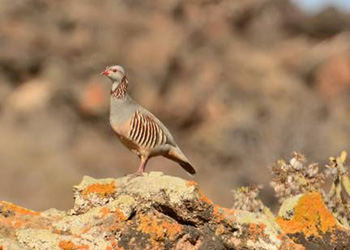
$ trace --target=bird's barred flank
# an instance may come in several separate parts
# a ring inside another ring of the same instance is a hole
[[[131,128],[129,132],[129,138],[136,142],[140,146],[148,148],[153,148],[159,145],[164,145],[166,142],[166,136],[162,129],[157,124],[152,117],[143,114],[136,110],[130,123]]]

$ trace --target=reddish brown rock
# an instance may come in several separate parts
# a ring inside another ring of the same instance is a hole
[[[316,82],[318,90],[323,97],[328,100],[335,98],[340,95],[350,91],[350,51],[345,51],[341,54],[332,56],[325,61],[319,68],[316,73]]]

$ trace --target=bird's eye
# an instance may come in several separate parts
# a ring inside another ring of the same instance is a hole
[[[111,70],[115,73],[118,71],[115,69]]]

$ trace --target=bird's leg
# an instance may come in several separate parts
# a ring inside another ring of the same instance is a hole
[[[144,175],[143,174],[143,173],[145,169],[148,159],[147,157],[141,157],[141,162],[139,167],[136,173],[134,174],[138,176]]]

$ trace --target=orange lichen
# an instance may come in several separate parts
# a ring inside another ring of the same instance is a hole
[[[47,228],[48,224],[46,223],[48,219],[40,217],[40,213],[14,205],[14,204],[3,201],[0,201],[0,223],[2,228],[6,228],[10,230],[21,228],[33,228],[40,229]]]
[[[114,237],[110,237],[110,241],[112,245],[112,249],[117,250],[124,250],[124,247],[119,248],[118,245],[118,243]]]
[[[198,187],[198,183],[194,181],[187,181],[186,184],[186,186],[190,187],[191,186],[195,186],[198,190],[199,196],[200,194],[200,199],[201,201],[210,205],[213,205],[213,202],[208,197],[204,195],[203,191]]]
[[[89,194],[96,194],[101,197],[104,198],[105,198],[109,197],[115,193],[115,183],[113,180],[111,183],[107,184],[96,183],[92,184],[87,187],[82,191],[82,195],[86,198]]]
[[[224,219],[224,217],[220,206],[216,205],[213,207],[213,215],[220,221]]]
[[[258,224],[254,223],[250,223],[249,225],[249,229],[250,233],[249,233],[251,236],[251,240],[255,241],[255,242],[259,240],[259,239],[264,237],[265,235],[265,231],[266,225],[261,223]]]
[[[11,203],[3,201],[0,201],[1,211],[3,213],[9,212],[13,212],[17,214],[24,215],[36,215],[34,216],[40,215],[40,213],[35,211],[18,206],[15,205]]]
[[[282,243],[279,249],[280,250],[305,250],[305,247],[303,245],[295,243],[291,238],[289,238],[287,234],[283,233],[280,234],[275,237],[280,240]]]
[[[71,250],[75,249],[75,244],[71,241],[60,241],[59,243],[59,247],[64,250]]]
[[[216,205],[214,205],[213,210],[213,215],[216,219],[217,221],[221,221],[226,219],[227,220],[231,220],[233,219],[229,217],[232,217],[234,214],[234,210],[227,208]]]
[[[216,228],[215,233],[215,235],[219,235],[223,234],[226,230],[225,231],[225,226],[221,224]]]
[[[118,208],[116,208],[116,212],[115,212],[118,219],[123,221],[127,220],[127,219],[123,212]]]
[[[182,226],[177,223],[169,222],[164,220],[160,220],[157,218],[153,216],[146,215],[142,214],[144,215],[140,215],[139,220],[140,222],[138,228],[141,232],[145,233],[150,235],[154,241],[159,241],[165,239],[174,240],[177,235],[182,231],[181,227]]]
[[[102,207],[100,211],[101,215],[101,218],[105,218],[109,213],[110,211],[107,207],[103,207],[103,209]]]
[[[78,246],[76,245],[71,241],[60,241],[59,244],[60,249],[65,250],[78,250],[89,249],[89,246],[85,245]]]
[[[194,181],[187,181],[186,184],[186,186],[190,187],[191,186],[198,186],[198,183]]]
[[[280,247],[279,250],[303,250],[307,249],[303,246],[304,245],[298,244],[289,239],[287,240],[285,240]]]
[[[24,225],[24,221],[16,220],[13,221],[13,225],[15,228],[19,228],[23,226]]]
[[[0,224],[2,227],[7,226],[5,227],[19,228],[20,228],[27,224],[30,224],[30,222],[29,220],[16,217],[15,218],[11,217],[9,218],[0,218]]]
[[[119,244],[115,243],[111,246],[114,247],[109,249],[113,250],[111,249],[116,250],[125,250],[125,248],[123,247],[118,247],[118,245]]]
[[[282,240],[286,237],[286,234],[282,233],[284,234],[281,234],[277,235],[277,239]]]
[[[91,227],[90,223],[87,227],[82,230],[83,235],[84,234],[88,232],[89,230],[90,232]]]
[[[295,208],[294,215],[291,220],[286,220],[280,217],[276,219],[279,224],[285,233],[290,234],[303,233],[307,237],[313,236],[320,237],[320,232],[324,234],[331,231],[335,228],[337,224],[336,220],[331,213],[326,207],[319,193],[314,192],[312,193],[304,194],[299,200]]]
[[[202,190],[199,189],[198,192],[199,192],[201,201],[209,205],[213,205],[214,204],[211,199],[210,199],[206,196],[204,194],[202,191]]]
[[[227,208],[223,207],[220,208],[227,214],[233,216],[234,214],[234,210],[232,209]]]

